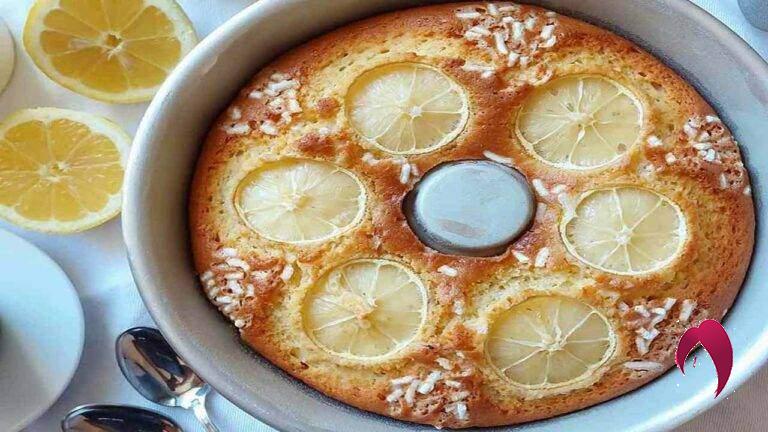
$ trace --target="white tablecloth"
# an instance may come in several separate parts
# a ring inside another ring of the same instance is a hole
[[[121,236],[119,219],[101,227],[85,233],[69,236],[51,236],[22,231],[0,221],[0,227],[15,232],[43,249],[62,266],[77,288],[84,307],[86,323],[86,343],[82,361],[72,383],[58,402],[41,418],[28,428],[28,432],[49,432],[58,430],[60,418],[74,406],[90,403],[112,403],[140,405],[167,412],[187,431],[202,431],[190,414],[170,409],[162,409],[143,400],[122,377],[116,365],[113,350],[114,339],[122,331],[135,325],[153,325],[141,301],[132,281]],[[10,86],[0,97],[0,119],[18,109],[41,106],[50,106],[82,110],[106,116],[118,122],[131,134],[135,130],[147,105],[113,106],[96,102],[63,89],[46,78],[37,70],[19,44],[24,20],[32,0],[0,0],[0,15],[9,25],[17,41],[17,67]],[[735,393],[730,395],[717,407],[680,429],[685,432],[732,431],[766,431],[761,424],[768,421],[768,405],[763,390],[768,382],[768,368]],[[249,0],[179,0],[202,38],[231,16],[253,2]],[[731,27],[751,44],[761,55],[768,58],[768,34],[750,26],[738,9],[737,0],[693,0]],[[218,395],[210,399],[211,415],[223,431],[269,431],[273,430],[253,419]]]

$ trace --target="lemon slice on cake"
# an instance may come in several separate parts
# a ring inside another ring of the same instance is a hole
[[[264,165],[253,171],[241,182],[236,195],[236,205],[241,215],[251,228],[266,238],[278,242],[300,244],[323,241],[337,236],[349,230],[361,220],[365,210],[366,195],[364,186],[353,173],[330,163],[305,159],[284,159]]]
[[[22,227],[45,232],[66,233],[82,231],[103,223],[119,213],[121,205],[121,191],[125,162],[131,139],[120,127],[103,118],[79,112],[52,108],[21,110],[0,123],[0,216]]]
[[[193,27],[184,12],[174,0],[36,0],[28,16],[24,31],[24,45],[37,66],[54,81],[69,89],[94,99],[114,103],[132,103],[150,100],[164,80],[184,55],[192,49],[197,40]]]
[[[626,153],[639,139],[643,123],[643,106],[636,96],[621,84],[603,77],[590,75],[575,75],[560,78],[534,90],[520,109],[516,123],[516,135],[530,151],[547,163],[561,168],[579,170],[597,168],[611,163]]]
[[[368,360],[392,354],[410,343],[417,335],[426,317],[427,295],[424,286],[415,274],[398,263],[386,260],[363,259],[350,262],[334,269],[320,279],[310,290],[306,298],[303,312],[306,331],[317,344],[335,354],[343,357]]]
[[[386,152],[397,154],[413,154],[429,152],[450,143],[460,134],[466,125],[469,113],[467,98],[463,89],[449,77],[431,66],[415,63],[398,63],[377,67],[362,74],[349,89],[346,100],[347,115],[354,129],[364,138]]]
[[[635,275],[659,270],[670,263],[680,252],[686,239],[686,225],[684,215],[678,206],[667,198],[653,191],[634,187],[617,187],[587,192],[576,206],[575,211],[564,219],[560,230],[568,251],[587,264],[604,271],[624,275]]]
[[[486,354],[499,373],[515,384],[530,390],[547,390],[576,384],[587,379],[610,359],[615,351],[616,335],[605,316],[589,305],[577,299],[558,296],[538,296],[526,300],[501,313],[492,324],[486,344]]]

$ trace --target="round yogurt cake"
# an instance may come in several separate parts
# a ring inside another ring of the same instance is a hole
[[[190,222],[194,258],[206,296],[233,324],[248,345],[287,372],[325,394],[362,409],[403,420],[453,428],[513,424],[555,416],[603,402],[647,383],[672,366],[675,343],[685,329],[707,318],[721,319],[736,296],[751,259],[755,223],[749,180],[736,141],[716,113],[689,84],[649,54],[612,33],[541,8],[505,3],[460,3],[398,11],[349,25],[294,49],[261,70],[213,125],[199,160],[191,191]],[[420,241],[403,206],[407,196],[437,166],[465,160],[490,161],[520,172],[534,193],[531,224],[501,252],[488,257],[441,253]]]

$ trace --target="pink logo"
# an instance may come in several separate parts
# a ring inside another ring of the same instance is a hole
[[[715,367],[718,379],[717,388],[715,392],[715,397],[719,396],[729,380],[733,364],[733,348],[729,337],[726,331],[718,321],[709,319],[704,321],[697,327],[692,327],[685,331],[678,344],[675,356],[675,363],[682,373],[685,374],[685,362],[690,353],[695,349],[700,343],[709,354]]]

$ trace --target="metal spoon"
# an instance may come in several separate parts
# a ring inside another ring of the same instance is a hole
[[[171,420],[161,414],[140,408],[127,406],[99,405],[88,405],[75,408],[61,422],[62,432],[183,432],[181,428]]]
[[[195,374],[173,350],[158,330],[144,327],[137,327],[128,330],[119,336],[116,342],[117,362],[123,374],[135,389],[147,399],[156,403],[171,407],[180,407],[192,411],[196,417],[205,427],[208,432],[220,432],[212,422],[205,407],[206,396],[212,388]]]

